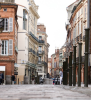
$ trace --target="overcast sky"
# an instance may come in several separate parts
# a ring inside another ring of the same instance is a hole
[[[46,32],[48,36],[48,42],[50,45],[49,52],[49,56],[50,58],[52,54],[55,53],[55,48],[61,48],[65,42],[66,38],[66,35],[65,24],[67,21],[67,16],[66,7],[73,3],[73,2],[77,0],[34,0],[37,6],[38,5],[39,7],[38,12],[40,16],[40,19],[38,21],[39,23],[43,23],[46,27]]]

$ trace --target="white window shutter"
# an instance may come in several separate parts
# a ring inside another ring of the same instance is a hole
[[[13,55],[13,40],[10,39],[9,42],[9,55]]]
[[[9,32],[12,32],[13,30],[13,18],[9,18]]]

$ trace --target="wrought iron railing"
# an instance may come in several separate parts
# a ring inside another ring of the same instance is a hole
[[[39,40],[39,43],[45,43],[44,40]]]
[[[44,54],[44,51],[38,51],[39,54]]]

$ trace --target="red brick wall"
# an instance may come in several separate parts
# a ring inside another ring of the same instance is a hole
[[[0,66],[6,66],[6,73],[5,71],[6,75],[10,75],[13,73],[14,73],[14,63],[16,63],[17,59],[17,53],[15,51],[15,41],[16,43],[15,38],[15,23],[17,27],[18,26],[17,23],[17,21],[15,19],[16,11],[17,7],[13,5],[1,5],[2,9],[0,10],[0,14],[1,18],[9,18],[9,17],[13,18],[13,31],[11,32],[4,32],[0,33],[0,39],[3,40],[7,40],[12,39],[13,41],[13,55],[9,56],[1,56],[0,54]],[[7,11],[3,11],[3,8],[7,8]]]

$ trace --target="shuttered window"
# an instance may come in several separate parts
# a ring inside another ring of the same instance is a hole
[[[3,49],[1,49],[2,55],[8,55],[8,40],[2,40],[2,44],[1,48]]]
[[[9,18],[9,32],[12,32],[13,30],[13,18]]]
[[[8,31],[9,27],[8,29],[8,18],[4,18],[4,28],[3,32],[4,32]]]
[[[13,40],[9,40],[9,55],[13,55]]]

